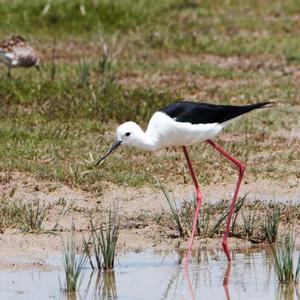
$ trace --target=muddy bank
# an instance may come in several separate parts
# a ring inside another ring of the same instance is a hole
[[[14,201],[29,202],[37,199],[50,205],[43,226],[43,231],[39,233],[23,232],[18,223],[3,229],[0,235],[0,267],[17,268],[16,265],[28,267],[28,263],[43,266],[43,261],[45,257],[53,255],[60,255],[62,247],[61,242],[63,237],[71,228],[75,228],[78,239],[82,239],[82,235],[87,235],[89,231],[89,220],[92,216],[93,220],[101,219],[108,209],[117,203],[121,224],[121,230],[118,245],[118,251],[153,248],[158,249],[185,249],[187,244],[187,238],[178,238],[172,229],[165,230],[155,222],[155,218],[164,212],[169,211],[168,203],[160,189],[156,187],[146,187],[138,190],[131,188],[112,186],[106,188],[101,196],[68,186],[61,183],[39,180],[27,174],[21,173],[1,174],[2,182],[0,188],[0,192],[3,200],[14,203]],[[300,191],[299,178],[290,178],[283,182],[270,181],[266,180],[254,181],[247,177],[241,189],[241,195],[247,194],[247,201],[262,200],[291,201],[295,202],[300,200]],[[234,181],[230,181],[202,187],[205,203],[212,202],[222,199],[229,199],[234,187]],[[189,185],[167,186],[167,189],[180,206],[183,201],[193,199],[193,187]],[[193,248],[205,247],[209,249],[221,249],[221,237],[215,238],[197,238]],[[249,247],[252,243],[236,238],[231,238],[229,242],[231,248]],[[68,205],[68,212],[60,218],[61,211]],[[56,223],[56,230],[52,230]]]

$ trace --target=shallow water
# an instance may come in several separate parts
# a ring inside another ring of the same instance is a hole
[[[126,253],[119,256],[116,262],[115,272],[100,275],[87,269],[79,292],[75,295],[65,295],[60,289],[59,277],[63,283],[63,271],[61,267],[61,257],[51,257],[47,262],[61,269],[49,272],[32,270],[22,271],[0,271],[0,299],[103,299],[135,300],[178,299],[262,299],[266,300],[281,299],[297,299],[296,290],[281,288],[277,283],[274,271],[273,261],[271,253],[263,249],[252,249],[248,252],[234,252],[234,259],[229,267],[222,252],[201,250],[195,253],[189,266],[188,273],[183,272],[181,263],[184,258],[183,254],[173,251],[155,252],[151,251]]]

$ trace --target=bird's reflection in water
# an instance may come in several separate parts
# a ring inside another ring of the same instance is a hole
[[[192,283],[190,279],[189,273],[187,268],[183,268],[183,273],[185,281],[186,280],[188,288],[189,288],[190,299],[194,300],[196,299],[195,296],[194,289]]]
[[[230,300],[231,299],[230,296],[229,287],[228,287],[231,271],[231,263],[229,262],[227,266],[227,268],[224,274],[223,283],[224,290],[225,292],[226,300]]]
[[[229,285],[229,281],[231,273],[231,263],[228,263],[227,267],[224,274],[223,281],[223,285],[226,298],[226,300],[231,300],[230,296]],[[189,291],[189,298],[188,299],[195,300],[196,299],[194,287],[191,280],[189,273],[188,268],[183,268],[183,272],[184,278],[188,287]],[[181,298],[185,300],[187,300],[185,298]],[[199,298],[199,297],[197,298],[198,300]],[[201,294],[200,296],[201,299]]]

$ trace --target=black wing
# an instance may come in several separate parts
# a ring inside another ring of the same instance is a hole
[[[193,124],[222,123],[258,108],[260,108],[272,103],[273,102],[266,102],[248,105],[241,106],[227,105],[218,105],[188,101],[182,101],[175,103],[171,104],[160,110],[178,122],[187,122]]]

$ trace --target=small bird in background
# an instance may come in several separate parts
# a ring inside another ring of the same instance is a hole
[[[17,67],[29,68],[35,66],[39,71],[39,65],[40,61],[35,50],[22,36],[14,35],[0,43],[0,62],[4,63],[8,68],[8,78],[12,78],[11,69]]]
[[[196,191],[197,197],[196,199],[197,203],[193,223],[192,230],[188,246],[184,267],[187,268],[191,253],[200,208],[202,201],[202,195],[200,191],[200,187],[188,153],[188,146],[196,142],[206,142],[235,165],[240,170],[228,216],[222,244],[223,248],[228,260],[232,260],[227,243],[232,217],[245,169],[245,165],[226,151],[219,145],[212,140],[215,137],[229,124],[238,117],[256,109],[273,106],[274,102],[266,102],[240,106],[228,105],[217,105],[205,103],[200,103],[188,101],[182,101],[171,104],[154,113],[150,120],[146,131],[144,132],[139,125],[133,122],[125,122],[118,127],[116,133],[116,140],[110,148],[96,164],[99,165],[108,156],[116,150],[122,144],[132,145],[141,149],[153,151],[172,146],[182,146],[187,163]]]

